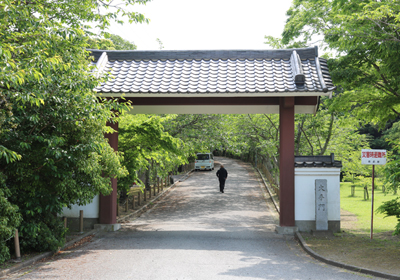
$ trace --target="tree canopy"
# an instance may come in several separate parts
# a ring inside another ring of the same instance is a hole
[[[111,190],[109,177],[122,177],[128,174],[126,168],[121,165],[122,156],[114,152],[102,135],[111,129],[106,127],[106,121],[115,121],[115,116],[120,114],[128,105],[121,105],[113,101],[99,100],[93,90],[102,79],[92,74],[90,53],[86,51],[89,36],[93,36],[93,30],[100,30],[101,35],[113,20],[121,23],[123,17],[130,22],[147,22],[143,15],[125,10],[122,5],[144,4],[148,1],[122,1],[116,6],[112,1],[78,0],[64,1],[17,1],[5,0],[0,3],[0,185],[1,189],[0,200],[8,202],[7,211],[0,209],[1,219],[0,238],[4,237],[23,219],[19,226],[21,249],[25,251],[34,250],[38,251],[53,250],[59,247],[64,241],[65,229],[56,215],[61,213],[61,209],[74,203],[83,204],[89,201],[98,193],[108,194]],[[6,255],[5,243],[1,240],[0,251]]]
[[[329,66],[334,83],[344,89],[334,105],[340,110],[350,112],[367,121],[378,121],[383,125],[390,119],[394,119],[400,115],[400,69],[399,65],[400,57],[400,2],[393,0],[375,1],[371,0],[365,1],[358,0],[352,1],[335,0],[331,1],[294,0],[292,6],[287,12],[288,17],[282,37],[282,43],[286,45],[308,45],[321,41],[326,50],[330,51],[333,58],[328,61]]]
[[[129,170],[129,175],[118,181],[118,188],[124,190],[128,190],[135,181],[138,185],[143,183],[138,176],[139,170],[146,171],[151,168],[152,162],[157,164],[159,167],[155,175],[165,175],[181,164],[186,163],[189,155],[185,151],[185,146],[182,140],[178,138],[172,137],[169,133],[165,131],[163,124],[174,117],[171,116],[142,115],[125,115],[120,122],[119,135],[120,133],[119,144],[119,150],[124,153],[123,165]]]
[[[103,38],[99,38],[93,37],[88,38],[88,47],[89,49],[110,50],[136,50],[137,46],[132,42],[130,42],[117,35],[108,33],[104,33],[104,37]]]
[[[334,84],[339,87],[329,105],[330,110],[338,112],[341,116],[342,122],[352,117],[358,128],[358,133],[367,136],[372,148],[387,148],[391,156],[388,161],[384,173],[387,190],[397,190],[398,186],[400,160],[398,146],[398,122],[400,115],[400,1],[390,0],[377,1],[373,0],[353,0],[349,1],[339,0],[328,1],[324,0],[294,0],[292,6],[287,12],[288,18],[280,40],[267,35],[267,43],[273,46],[306,46],[317,43],[322,46],[324,51],[328,51],[328,64]],[[398,215],[399,203],[394,199],[381,207],[379,211],[388,215]],[[351,160],[346,164],[350,174],[369,174],[364,167],[362,171],[354,165],[355,161]],[[395,233],[399,234],[400,221],[396,228]]]

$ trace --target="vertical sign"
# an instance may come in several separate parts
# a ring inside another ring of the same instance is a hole
[[[316,179],[315,182],[315,200],[316,226],[316,230],[328,230],[328,215],[327,186],[327,180],[325,179]]]
[[[375,165],[382,165],[386,164],[386,150],[377,150],[373,149],[373,150],[362,149],[361,154],[361,163],[364,164],[368,165],[372,165],[372,181],[371,202],[371,226],[370,239],[373,239],[373,222],[374,200],[374,181]]]

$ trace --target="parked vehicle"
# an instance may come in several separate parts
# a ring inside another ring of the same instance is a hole
[[[213,154],[211,153],[198,153],[195,162],[195,171],[200,170],[214,170],[214,163]]]

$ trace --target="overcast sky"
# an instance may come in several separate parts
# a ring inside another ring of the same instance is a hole
[[[158,37],[162,42],[165,50],[236,49],[271,49],[265,43],[264,35],[281,36],[286,18],[285,14],[291,4],[291,0],[249,0],[245,1],[229,0],[202,0],[198,1],[182,0],[154,0],[144,5],[135,5],[131,10],[143,13],[150,20],[150,24],[132,24],[126,23],[122,26],[115,24],[109,32],[119,35],[128,41],[132,41],[137,45],[139,50],[156,50],[160,48],[156,40]]]

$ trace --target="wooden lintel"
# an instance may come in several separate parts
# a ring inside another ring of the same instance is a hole
[[[295,103],[295,97],[282,97],[281,100],[281,104],[282,104],[284,108],[289,108],[294,107]]]
[[[125,97],[125,101],[129,100],[132,104],[137,106],[142,105],[198,105],[196,106],[203,105],[275,105],[279,106],[283,99],[285,103],[288,107],[295,105],[318,105],[318,96],[305,96],[303,97],[232,97]],[[124,102],[124,100],[121,99],[121,102]]]

